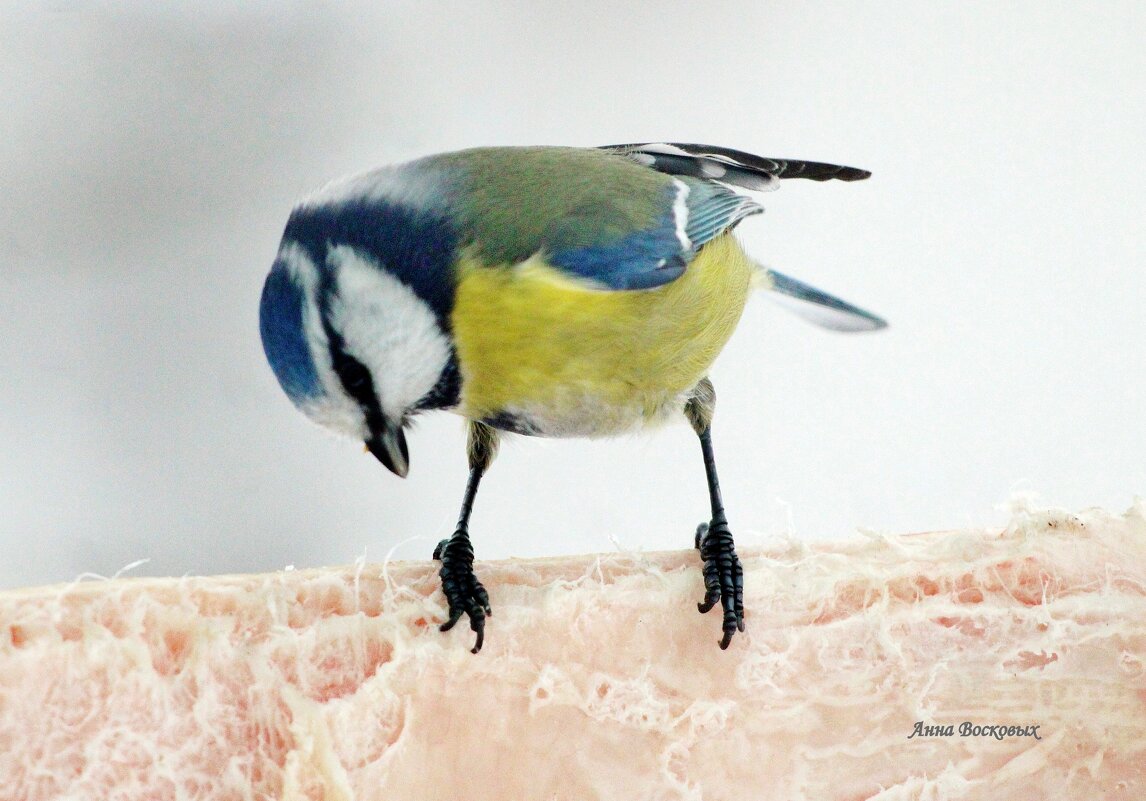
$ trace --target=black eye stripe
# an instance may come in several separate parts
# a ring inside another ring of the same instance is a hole
[[[345,341],[341,334],[330,324],[328,311],[331,292],[329,285],[323,287],[321,320],[328,343],[328,348],[332,366],[347,394],[357,402],[364,416],[371,439],[381,436],[386,424],[385,417],[380,406],[371,373],[365,365],[346,351]]]
[[[345,345],[342,337],[325,323],[333,367],[347,393],[359,404],[372,437],[380,436],[385,427],[385,419],[376,394],[373,380],[369,371],[362,363],[345,351]]]

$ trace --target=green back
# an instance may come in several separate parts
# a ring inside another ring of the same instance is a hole
[[[631,233],[653,226],[671,203],[672,178],[606,151],[559,147],[526,147],[522,148],[480,148],[439,155],[426,160],[456,175],[457,185],[449,201],[466,243],[477,247],[475,255],[490,264],[514,263],[542,249],[556,251],[606,244]]]

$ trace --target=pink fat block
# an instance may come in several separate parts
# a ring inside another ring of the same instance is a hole
[[[476,566],[493,604],[484,649],[475,657],[466,623],[443,635],[444,605],[433,563],[395,563],[241,576],[108,580],[0,593],[0,799],[236,799],[454,801],[579,799],[755,801],[1145,799],[1146,793],[1146,508],[1141,502],[1125,514],[1024,512],[1003,531],[958,531],[901,536],[872,535],[814,547],[786,538],[743,550],[747,631],[719,650],[719,611],[697,614],[704,587],[696,551],[485,562]]]

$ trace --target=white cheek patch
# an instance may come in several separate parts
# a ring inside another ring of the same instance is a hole
[[[432,309],[405,284],[350,246],[341,245],[328,248],[327,262],[336,277],[336,290],[329,304],[330,324],[342,334],[346,351],[369,369],[382,411],[396,422],[414,404],[433,389],[450,358],[450,343],[442,332]]]
[[[363,413],[354,401],[342,392],[309,401],[299,407],[311,420],[336,433],[344,435],[352,439],[364,441],[368,438],[367,428]]]

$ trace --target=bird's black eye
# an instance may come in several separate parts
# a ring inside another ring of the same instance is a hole
[[[372,407],[378,410],[379,417],[381,413],[375,392],[373,379],[370,372],[366,366],[343,350],[341,340],[336,348],[333,340],[331,346],[332,366],[345,390],[362,408],[369,418],[369,411]]]
[[[343,353],[341,358],[334,366],[342,384],[349,394],[361,403],[363,395],[367,393],[373,394],[373,381],[368,370],[362,363],[350,356]]]

